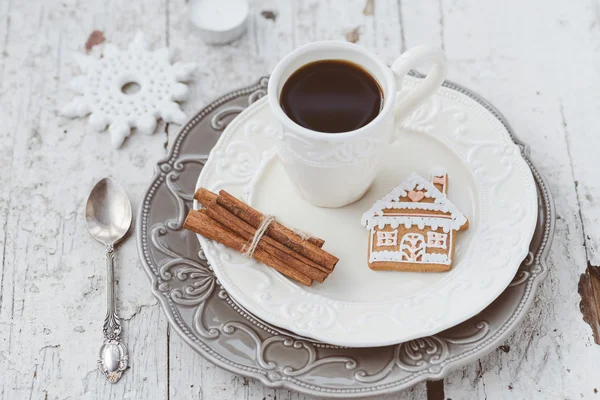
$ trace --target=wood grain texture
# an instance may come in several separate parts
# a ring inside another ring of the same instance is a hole
[[[165,45],[164,2],[95,2],[34,1],[25,3],[1,2],[4,39],[0,68],[2,72],[1,110],[3,125],[2,157],[2,220],[0,237],[4,238],[0,289],[2,293],[0,303],[0,399],[112,398],[121,399],[135,392],[134,397],[166,396],[167,355],[166,321],[149,291],[138,259],[135,240],[128,240],[117,249],[116,289],[119,299],[118,305],[124,321],[124,339],[131,353],[137,354],[130,364],[138,373],[125,372],[122,384],[108,386],[96,368],[97,355],[101,341],[101,327],[105,312],[105,272],[103,247],[88,235],[83,220],[83,208],[88,192],[98,179],[107,175],[117,178],[127,190],[135,209],[152,173],[154,161],[165,153],[160,135],[149,137],[134,135],[119,154],[110,149],[108,135],[92,133],[85,120],[64,120],[56,112],[73,95],[67,88],[68,81],[79,73],[71,54],[76,51],[81,52],[90,33],[95,29],[104,32],[107,39],[120,46],[126,45],[136,30],[152,25],[163,29],[146,33],[154,45]]]
[[[577,283],[587,264],[582,223],[575,181],[580,179],[572,166],[576,162],[567,144],[575,140],[565,128],[561,110],[561,99],[577,87],[598,85],[598,79],[588,80],[589,74],[580,75],[579,70],[593,67],[583,65],[583,60],[598,50],[586,43],[591,34],[588,30],[595,18],[588,4],[564,4],[551,7],[541,1],[524,3],[510,1],[501,3],[482,2],[460,3],[443,3],[445,48],[450,60],[450,78],[466,85],[486,97],[505,114],[519,137],[530,145],[533,161],[547,178],[556,203],[558,218],[555,237],[549,261],[550,272],[524,322],[505,344],[511,351],[498,350],[480,361],[450,375],[446,382],[446,397],[461,398],[468,394],[482,398],[559,398],[592,397],[600,379],[600,372],[592,368],[600,354],[600,347],[594,345],[591,331],[578,311]],[[598,102],[598,97],[585,97],[577,90],[580,106],[585,108]],[[555,56],[559,47],[565,51],[560,57]],[[592,180],[586,180],[586,185],[598,185]],[[578,148],[586,147],[585,142],[578,142]]]
[[[160,124],[153,136],[132,135],[118,152],[111,149],[107,133],[93,133],[85,120],[65,120],[55,112],[72,97],[66,84],[79,73],[71,53],[82,52],[91,31],[100,30],[108,42],[124,47],[140,29],[154,48],[170,45],[177,60],[198,62],[200,67],[183,109],[188,114],[225,92],[254,82],[294,47],[314,40],[345,39],[347,33],[356,29],[357,43],[373,50],[389,64],[406,48],[425,43],[441,45],[449,57],[449,78],[478,92],[495,104],[508,118],[518,135],[530,145],[533,160],[547,178],[556,201],[558,216],[556,235],[550,258],[550,273],[525,321],[501,348],[476,363],[452,373],[444,382],[445,398],[533,399],[538,398],[595,398],[600,387],[600,349],[579,310],[578,281],[585,268],[600,266],[600,181],[597,177],[598,118],[600,83],[600,13],[596,2],[436,0],[375,0],[372,16],[364,14],[366,0],[252,0],[248,33],[230,45],[215,47],[204,45],[189,24],[184,0],[60,0],[2,0],[0,4],[0,229],[0,399],[93,399],[98,398],[303,400],[309,397],[283,390],[266,389],[259,383],[225,372],[192,352],[178,336],[170,334],[165,318],[148,289],[148,282],[138,260],[135,241],[130,239],[117,249],[119,307],[124,318],[124,338],[131,353],[131,369],[116,386],[107,384],[96,370],[95,361],[101,338],[105,288],[102,249],[85,231],[82,209],[88,191],[100,177],[109,175],[118,179],[128,192],[136,209],[157,162],[180,127]],[[382,399],[426,399],[425,383],[411,390]],[[94,47],[91,53],[102,52],[103,44]],[[266,17],[263,11],[270,11],[276,18]]]

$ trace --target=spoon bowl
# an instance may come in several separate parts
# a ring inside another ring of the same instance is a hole
[[[85,212],[85,219],[88,230],[92,237],[107,246],[113,245],[124,237],[131,225],[132,221],[132,211],[131,204],[124,189],[116,182],[109,178],[104,178],[97,183],[92,190],[87,200]]]

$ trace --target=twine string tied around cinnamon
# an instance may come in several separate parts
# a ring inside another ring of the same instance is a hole
[[[257,248],[260,241],[265,234],[268,228],[273,221],[275,221],[275,217],[271,215],[265,215],[261,223],[256,230],[254,236],[250,242],[245,245],[242,249],[243,253],[247,255],[248,257],[253,258],[254,253]]]

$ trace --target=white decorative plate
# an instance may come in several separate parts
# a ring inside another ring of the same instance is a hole
[[[513,278],[522,260],[526,257],[537,219],[537,200],[535,184],[529,168],[501,122],[483,106],[458,91],[443,87],[433,98],[423,105],[402,125],[403,137],[384,154],[381,171],[365,197],[352,205],[338,209],[324,209],[313,206],[299,198],[275,154],[271,140],[265,133],[272,121],[267,103],[263,98],[240,114],[224,131],[201,172],[197,185],[215,191],[223,189],[243,199],[264,213],[272,214],[286,224],[324,239],[324,248],[341,259],[334,271],[324,283],[306,287],[296,284],[269,268],[219,244],[198,236],[207,257],[222,285],[245,308],[258,317],[295,333],[333,344],[352,347],[383,346],[437,333],[474,316],[500,295]],[[361,226],[360,217],[371,205],[413,172],[427,177],[432,166],[443,166],[449,173],[449,198],[470,220],[469,230],[459,233],[453,270],[445,273],[417,273],[370,270],[367,265],[368,232]],[[408,77],[404,87],[413,87],[418,78]]]

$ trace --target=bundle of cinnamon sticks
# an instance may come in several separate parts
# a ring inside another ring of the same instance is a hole
[[[287,228],[275,220],[269,223],[264,232],[257,237],[257,229],[265,227],[264,222],[265,216],[245,203],[223,190],[218,195],[206,189],[201,188],[196,191],[194,197],[204,208],[200,210],[191,210],[188,214],[184,224],[185,228],[240,252],[245,252],[252,243],[256,243],[251,254],[253,258],[273,268],[288,277],[308,286],[314,281],[322,283],[333,270],[339,259],[320,248],[325,244],[322,239],[307,237],[291,229]]]

